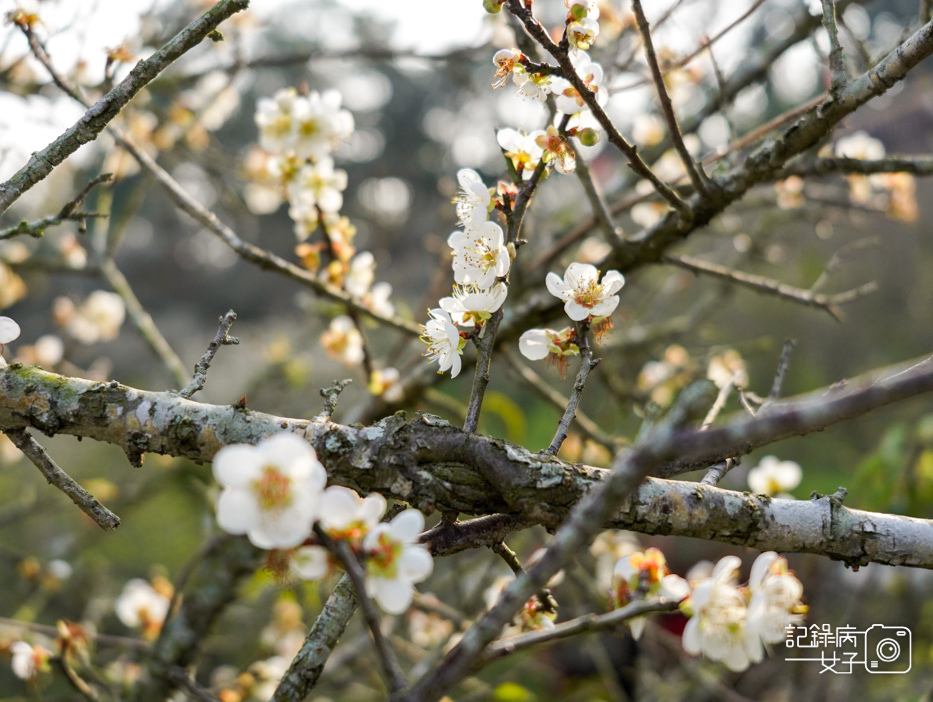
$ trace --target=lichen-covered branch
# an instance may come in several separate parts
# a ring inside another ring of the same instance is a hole
[[[498,514],[517,519],[515,528],[536,524],[556,529],[589,490],[606,479],[607,471],[538,454],[496,438],[468,433],[430,414],[409,419],[400,413],[367,427],[286,418],[232,407],[197,403],[169,393],[147,392],[112,383],[90,382],[15,364],[0,370],[0,429],[35,428],[50,434],[75,435],[114,444],[131,453],[158,452],[206,463],[224,445],[237,442],[254,443],[271,434],[287,430],[309,439],[328,470],[330,481],[367,493],[375,491],[426,510],[437,509],[481,515]],[[826,509],[821,502],[769,500],[691,483],[649,479],[603,525],[644,532],[695,536],[766,549],[817,553],[849,562],[873,562],[933,568],[933,527],[926,521],[838,508],[831,532],[823,530]],[[684,428],[664,451],[653,454],[651,471],[664,477],[707,467],[786,437],[814,432],[882,406],[933,390],[933,358],[867,374],[806,395],[776,402],[753,418],[743,414],[720,427],[701,432]],[[489,544],[476,534],[460,542],[452,529],[432,535],[431,543]]]
[[[189,25],[148,58],[140,61],[123,81],[116,86],[87,111],[75,124],[42,150],[33,154],[28,163],[11,178],[0,185],[0,214],[6,211],[21,195],[50,174],[53,169],[84,144],[94,140],[119,113],[125,105],[172,63],[198,44],[222,22],[234,14],[247,8],[250,0],[221,0],[203,15]]]

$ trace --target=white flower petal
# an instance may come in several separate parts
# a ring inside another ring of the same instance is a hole
[[[374,597],[378,604],[385,612],[396,615],[404,613],[409,607],[413,598],[414,589],[411,583],[400,579],[389,580],[381,578],[376,578],[374,584]]]
[[[413,509],[407,509],[391,520],[390,524],[392,537],[404,543],[413,543],[424,529],[424,517],[420,511]]]
[[[550,341],[549,337],[545,330],[536,329],[532,329],[523,333],[519,340],[519,348],[521,353],[530,360],[540,360],[545,358],[549,355],[550,351],[549,347]]]
[[[4,316],[0,316],[0,344],[5,344],[14,340],[20,336],[21,332],[20,326],[11,318]]]
[[[234,487],[228,487],[223,490],[217,501],[217,518],[220,528],[231,534],[245,534],[260,520],[260,512],[254,496],[246,490]]]
[[[216,454],[213,461],[213,471],[215,478],[222,486],[244,487],[259,477],[263,462],[262,456],[254,446],[243,444],[236,444],[223,447]]]
[[[402,553],[398,563],[400,576],[412,582],[421,582],[430,576],[433,570],[433,560],[426,548],[419,546],[408,546]]]

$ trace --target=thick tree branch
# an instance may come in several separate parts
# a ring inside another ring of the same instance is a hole
[[[399,413],[368,427],[350,427],[332,423],[292,419],[190,401],[168,393],[145,392],[114,383],[99,383],[66,377],[15,364],[0,371],[0,428],[32,427],[53,434],[81,436],[118,445],[126,451],[155,452],[206,462],[224,445],[237,442],[252,443],[286,429],[310,440],[329,473],[330,481],[366,492],[375,491],[429,511],[433,508],[476,514],[511,513],[492,520],[518,520],[516,528],[538,524],[555,529],[589,489],[606,479],[607,471],[534,453],[501,440],[465,432],[436,417],[422,415],[409,420]],[[933,529],[928,521],[842,509],[847,519],[835,521],[831,537],[822,531],[826,509],[818,502],[789,502],[763,499],[690,483],[650,479],[602,525],[644,532],[695,536],[766,549],[817,553],[849,562],[872,562],[933,568]],[[701,469],[781,439],[813,432],[879,407],[933,390],[933,358],[868,374],[804,396],[776,402],[753,418],[744,414],[724,426],[701,432],[683,431],[651,468],[662,477]],[[431,535],[441,551],[460,543],[467,547],[490,544],[476,533],[468,538],[450,530]],[[805,536],[795,540],[794,519],[821,527]],[[910,553],[903,553],[903,544],[911,544]],[[927,530],[925,545],[917,538]]]

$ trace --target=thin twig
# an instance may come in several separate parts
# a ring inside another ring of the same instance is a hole
[[[503,347],[502,354],[506,361],[529,386],[544,399],[562,412],[567,408],[570,400],[547,383],[545,379],[522,361],[519,355],[509,348]],[[578,408],[573,419],[583,435],[613,452],[620,447],[621,441],[615,439],[600,428],[596,422]]]
[[[680,156],[690,180],[696,190],[703,195],[708,194],[709,186],[707,177],[699,168],[687,148],[671,102],[657,58],[654,48],[649,25],[640,0],[633,0],[632,5],[638,27],[642,37],[646,57],[655,85],[661,109],[667,123],[669,135],[677,152]]]
[[[831,93],[835,96],[845,87],[847,80],[842,46],[839,40],[834,0],[822,0],[822,23],[828,34],[830,44],[829,61],[831,76]]]
[[[221,702],[220,698],[212,694],[195,682],[184,668],[176,666],[170,669],[167,674],[170,680],[186,691],[190,695],[203,702]]]
[[[53,659],[70,685],[82,698],[91,702],[98,702],[101,698],[97,691],[79,676],[69,663],[66,655],[59,655]]]
[[[149,57],[138,62],[125,79],[102,98],[71,127],[42,150],[33,154],[27,164],[11,178],[0,185],[0,214],[4,213],[21,195],[50,174],[52,170],[82,145],[95,139],[128,102],[177,59],[196,46],[222,22],[234,14],[247,8],[250,0],[221,0],[203,15],[186,27],[161,48]]]
[[[550,455],[556,455],[566,437],[574,418],[589,373],[600,363],[601,359],[594,359],[589,339],[589,324],[585,322],[577,322],[577,343],[580,350],[581,366],[576,378],[570,398],[551,443],[543,453]]]
[[[783,347],[781,356],[771,389],[761,408],[762,410],[767,405],[777,400],[780,395],[781,390],[786,374],[789,365],[790,359],[796,343],[795,339],[786,339]]]
[[[320,390],[320,395],[324,398],[325,402],[321,412],[311,420],[315,422],[325,422],[330,420],[336,409],[338,398],[342,391],[353,381],[350,379],[342,379],[344,380],[334,381],[331,386]]]
[[[617,228],[612,218],[612,214],[590,171],[589,167],[582,156],[578,154],[576,160],[575,173],[583,188],[594,214],[594,220],[600,225],[607,243],[614,247],[622,244],[621,230]]]
[[[83,488],[55,463],[46,451],[29,433],[25,428],[8,429],[3,432],[27,457],[46,478],[48,482],[64,493],[105,531],[111,531],[117,528],[121,522],[120,518],[104,506],[91,494]]]
[[[602,615],[587,614],[558,624],[551,628],[537,630],[498,640],[487,646],[480,660],[480,664],[484,664],[530,647],[592,631],[615,627],[628,620],[651,613],[671,612],[678,610],[678,603],[662,600],[657,601],[635,602]]]
[[[83,634],[97,646],[129,648],[141,651],[146,651],[151,647],[150,643],[141,639],[105,634],[99,634],[84,630]],[[46,625],[22,621],[10,618],[0,617],[0,626],[13,627],[38,633],[53,638],[58,637],[61,633],[57,626]]]
[[[727,267],[688,256],[679,256],[667,254],[662,257],[664,262],[698,274],[709,275],[766,294],[770,294],[808,306],[824,310],[838,321],[842,321],[843,315],[839,305],[849,302],[876,290],[877,286],[873,281],[848,291],[828,295],[793,286],[766,277],[734,270]]]
[[[705,485],[716,486],[725,476],[731,470],[740,463],[739,459],[730,457],[709,467],[700,482]]]
[[[84,232],[86,228],[85,220],[91,218],[103,218],[109,216],[105,213],[82,211],[78,209],[96,185],[112,180],[112,174],[107,173],[99,175],[91,180],[79,194],[66,204],[58,214],[50,216],[31,222],[25,220],[14,226],[0,231],[0,240],[12,238],[21,234],[27,234],[35,238],[42,237],[46,228],[60,224],[66,221],[75,221],[79,224],[78,228],[79,232]]]
[[[224,316],[219,319],[219,327],[214,339],[210,343],[206,351],[195,367],[194,374],[191,380],[179,393],[180,397],[189,398],[204,387],[207,377],[207,373],[215,355],[221,346],[239,344],[239,339],[229,336],[229,331],[237,317],[233,310],[229,310]]]
[[[881,243],[881,238],[876,236],[872,236],[856,240],[848,243],[839,249],[831,256],[819,278],[811,285],[810,290],[817,293],[822,288],[832,275],[841,265],[847,256],[856,251],[873,246],[879,246]]]
[[[716,400],[709,410],[700,427],[700,431],[706,430],[712,425],[716,418],[725,406],[729,396],[735,387],[735,379],[732,378],[720,388]]]
[[[516,553],[510,549],[504,541],[500,541],[490,546],[490,548],[493,552],[500,556],[516,577],[525,573],[525,570],[520,561]],[[550,612],[556,612],[557,608],[557,604],[546,587],[538,591],[537,596],[538,601],[545,611]]]
[[[350,548],[347,542],[332,539],[319,525],[315,525],[314,531],[320,543],[338,558],[354,586],[359,604],[371,633],[385,681],[391,693],[402,690],[407,684],[396,655],[382,631],[380,617],[373,600],[367,594],[365,583],[365,575],[362,565]]]

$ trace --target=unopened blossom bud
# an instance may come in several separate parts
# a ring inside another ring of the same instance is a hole
[[[577,137],[584,146],[593,146],[599,142],[599,135],[597,131],[591,128],[585,128],[577,133]]]

